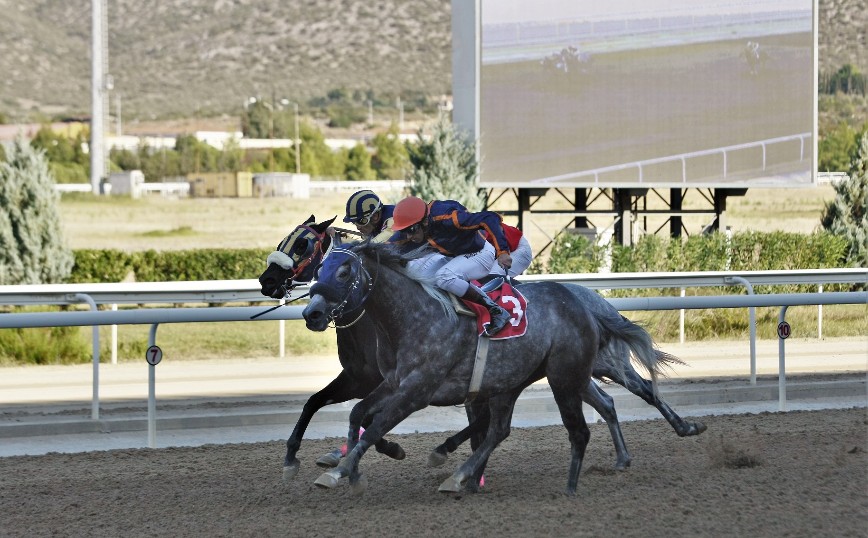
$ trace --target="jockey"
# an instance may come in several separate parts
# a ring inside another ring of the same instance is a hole
[[[351,195],[346,204],[346,214],[342,222],[353,223],[365,239],[370,239],[375,242],[383,242],[389,239],[393,233],[391,229],[394,205],[384,205],[376,194],[370,190],[360,190]]]
[[[411,261],[409,266],[424,275],[434,276],[438,287],[461,298],[481,305],[488,309],[491,319],[486,329],[486,334],[493,337],[510,322],[510,314],[468,281],[486,277],[495,261],[505,269],[509,269],[512,263],[501,223],[501,217],[497,213],[486,211],[472,213],[455,200],[438,200],[427,204],[419,197],[409,197],[402,200],[395,206],[392,229],[396,232],[391,240],[397,243],[428,244],[437,251],[417,260]],[[492,243],[484,240],[481,231],[492,237]]]

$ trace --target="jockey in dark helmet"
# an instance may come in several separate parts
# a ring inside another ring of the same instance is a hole
[[[466,300],[482,305],[489,311],[491,320],[486,329],[487,336],[494,336],[510,322],[511,314],[468,281],[486,277],[496,261],[506,270],[511,266],[511,260],[499,214],[490,211],[470,212],[456,200],[438,200],[427,204],[418,197],[409,197],[401,200],[394,208],[392,229],[396,232],[390,241],[422,245],[426,243],[437,251],[412,261],[407,266],[423,275],[434,276],[438,287]],[[480,231],[486,232],[493,240],[487,243]]]
[[[366,239],[371,238],[376,242],[382,242],[388,240],[392,235],[391,227],[394,205],[384,205],[378,196],[372,190],[360,190],[351,195],[346,204],[346,214],[342,221],[354,224],[358,230]]]

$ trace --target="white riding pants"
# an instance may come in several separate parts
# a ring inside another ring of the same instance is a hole
[[[463,296],[468,289],[470,280],[480,279],[486,276],[495,260],[495,248],[487,242],[481,251],[451,257],[438,253],[432,253],[408,263],[408,268],[418,274],[428,277],[434,276],[436,286],[459,297]]]
[[[510,253],[512,260],[512,264],[508,272],[509,277],[514,277],[523,274],[525,270],[529,267],[533,259],[533,254],[530,244],[524,235],[522,236],[517,246],[516,250]],[[495,267],[493,272],[502,273],[502,269]]]

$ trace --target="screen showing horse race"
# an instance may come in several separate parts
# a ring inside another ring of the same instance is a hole
[[[477,47],[475,117],[467,118],[464,93],[455,92],[457,123],[476,122],[472,131],[479,140],[481,187],[733,187],[811,186],[815,181],[816,51],[816,3],[808,0],[481,0],[476,17],[477,39],[453,39],[454,46]]]

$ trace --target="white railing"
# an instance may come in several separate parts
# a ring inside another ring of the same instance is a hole
[[[97,305],[111,305],[112,310],[123,304],[197,304],[262,303],[277,304],[276,300],[261,295],[259,282],[254,279],[234,280],[140,283],[108,283],[0,286],[0,305],[69,305],[92,301]],[[527,275],[519,277],[520,281],[549,281],[580,284],[596,290],[680,287],[682,296],[688,287],[744,285],[749,294],[753,294],[753,286],[798,284],[816,285],[821,292],[823,285],[855,283],[868,284],[868,270],[850,268],[778,271],[632,273]],[[756,334],[754,309],[750,307],[750,335],[751,361],[755,362]],[[285,355],[285,323],[281,320],[279,330],[279,357]],[[116,326],[112,323],[111,364],[117,363]],[[306,293],[308,286],[299,286],[287,300],[292,300]],[[681,310],[680,341],[684,342],[684,310]],[[822,305],[818,317],[818,337],[822,337]]]
[[[546,184],[593,176],[595,185],[600,185],[600,174],[630,170],[635,170],[636,175],[633,180],[639,183],[643,183],[646,168],[669,163],[678,163],[680,167],[681,181],[672,181],[673,184],[688,184],[688,164],[691,159],[712,156],[720,156],[720,167],[719,172],[721,180],[726,180],[730,171],[728,163],[730,154],[753,148],[761,148],[761,154],[755,168],[765,171],[768,165],[767,158],[767,147],[794,142],[798,142],[799,148],[799,162],[805,161],[808,141],[813,135],[809,132],[717,148],[632,162],[558,175],[532,179],[529,183],[540,184]],[[660,181],[650,180],[655,184]]]

